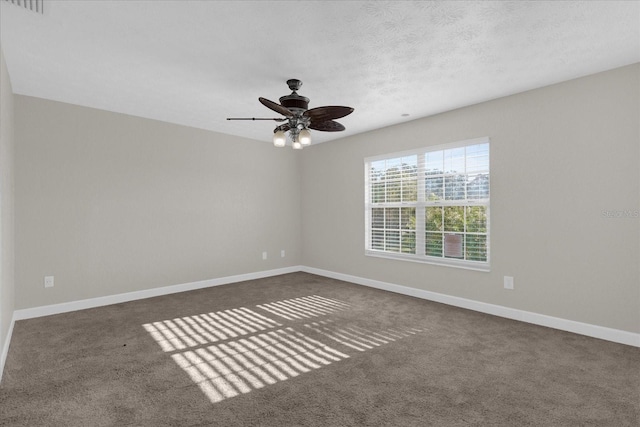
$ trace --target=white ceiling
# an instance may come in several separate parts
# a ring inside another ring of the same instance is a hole
[[[356,108],[354,114],[338,120],[348,128],[344,133],[313,132],[314,143],[351,135],[629,64],[640,62],[640,1],[421,1],[125,1],[121,0],[65,1],[44,0],[44,15],[1,1],[1,41],[14,93],[134,115],[270,142],[275,122],[226,122],[225,117],[278,117],[257,101],[259,96],[278,102],[279,97],[291,93],[284,81],[296,77],[305,83],[297,93],[311,98],[310,108],[326,105],[343,105]]]

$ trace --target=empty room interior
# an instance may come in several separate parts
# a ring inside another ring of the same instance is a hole
[[[640,422],[640,1],[114,1],[0,0],[0,425],[17,426],[466,426],[637,426]]]

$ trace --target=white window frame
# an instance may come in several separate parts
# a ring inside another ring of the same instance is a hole
[[[476,200],[472,199],[428,201],[425,200],[425,161],[426,153],[482,144],[489,144],[489,164],[490,166],[490,138],[483,137],[405,151],[364,158],[365,186],[365,255],[375,257],[416,262],[488,272],[490,268],[490,220],[491,176],[489,167],[489,198]],[[487,261],[464,260],[426,255],[425,246],[426,227],[424,219],[427,206],[486,206],[486,235]],[[371,192],[370,169],[372,162],[411,156],[415,155],[418,159],[417,194],[418,201],[414,202],[395,202],[371,203]],[[407,207],[416,209],[415,246],[415,254],[372,249],[372,222],[371,213],[373,207]]]

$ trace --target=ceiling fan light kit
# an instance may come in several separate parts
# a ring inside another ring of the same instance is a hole
[[[310,129],[321,131],[333,132],[346,130],[344,126],[334,120],[350,114],[355,110],[351,107],[337,106],[327,106],[308,109],[309,98],[299,95],[296,91],[303,85],[299,79],[288,79],[287,84],[292,93],[279,98],[280,105],[261,96],[258,101],[268,108],[284,116],[286,118],[227,118],[227,120],[272,120],[284,123],[274,128],[273,143],[275,147],[285,147],[288,138],[293,149],[300,149],[311,144],[311,134]]]
[[[298,135],[298,139],[303,146],[306,145],[310,145],[311,141],[311,134],[309,130],[305,128],[301,130],[300,131]]]
[[[279,131],[274,132],[273,140],[274,146],[279,147],[283,147],[285,146],[287,137],[284,131],[279,130]]]

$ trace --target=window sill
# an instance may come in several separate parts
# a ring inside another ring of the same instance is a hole
[[[454,259],[441,259],[410,254],[399,254],[370,250],[365,250],[365,255],[375,257],[403,261],[415,262],[441,266],[457,268],[485,272],[490,272],[490,264],[486,262],[467,261]]]

